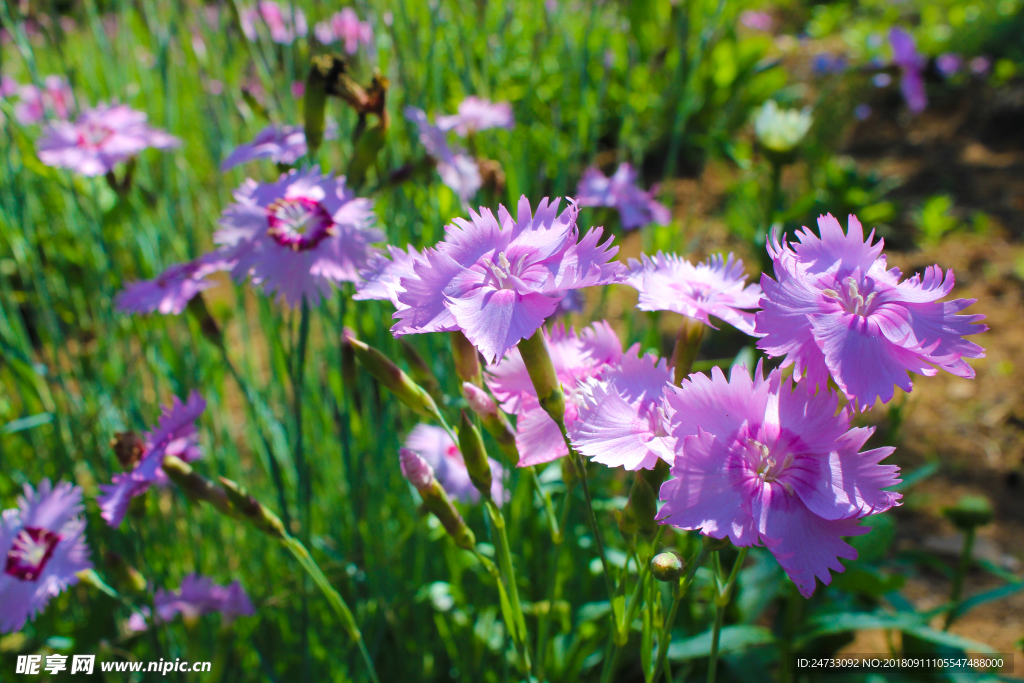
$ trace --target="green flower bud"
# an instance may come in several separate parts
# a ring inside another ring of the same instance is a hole
[[[436,404],[429,394],[381,352],[357,339],[349,328],[344,328],[343,339],[350,344],[356,356],[366,369],[380,382],[394,393],[398,399],[419,415],[436,419],[440,414]]]
[[[409,341],[404,337],[399,340],[399,345],[405,359],[408,364],[412,378],[426,390],[436,402],[441,402],[442,396],[438,380],[426,362]]]
[[[336,59],[329,55],[319,55],[312,58],[310,68],[307,77],[304,98],[304,119],[306,140],[310,157],[314,156],[322,142],[325,126],[325,116],[326,102],[329,86],[345,68],[344,61]]]
[[[460,515],[435,477],[431,466],[415,452],[402,447],[399,451],[403,476],[417,489],[423,500],[424,507],[435,515],[458,546],[467,550],[475,550],[475,537]]]
[[[959,530],[966,531],[988,524],[993,519],[993,511],[989,500],[983,496],[970,495],[962,497],[955,506],[943,508],[942,512]]]
[[[147,590],[147,581],[141,573],[125,561],[122,556],[114,552],[108,552],[105,557],[105,563],[120,590],[140,594]]]
[[[518,347],[529,375],[536,391],[540,405],[560,426],[564,424],[565,403],[564,394],[555,372],[541,327],[532,336],[519,342]]]
[[[689,375],[694,361],[699,351],[705,327],[701,321],[685,317],[678,331],[672,358],[673,362],[673,381],[676,386],[681,386],[681,382]]]
[[[460,330],[450,332],[450,344],[457,376],[464,382],[470,382],[478,387],[482,386],[482,377],[478,351]]]
[[[513,465],[517,464],[520,456],[515,441],[515,431],[509,422],[507,417],[497,406],[492,398],[481,388],[466,380],[462,386],[463,394],[471,408],[479,417],[484,427],[497,443],[500,449]]]
[[[233,510],[240,516],[249,521],[259,530],[274,538],[281,539],[287,535],[284,525],[278,516],[248,493],[242,486],[231,480],[221,477],[220,482]]]
[[[672,551],[668,551],[659,554],[654,557],[651,562],[651,573],[657,580],[665,582],[672,582],[677,581],[683,575],[686,565],[685,560],[677,553]]]
[[[459,447],[472,483],[484,498],[489,498],[491,494],[492,476],[484,444],[481,435],[464,410],[461,413],[461,421],[459,429]]]
[[[647,538],[651,538],[656,533],[658,525],[655,520],[657,513],[657,494],[643,474],[637,473],[632,486],[627,507],[636,523],[638,532]]]
[[[195,500],[202,500],[208,502],[224,514],[234,517],[234,512],[223,489],[199,474],[187,463],[175,456],[165,455],[161,468],[167,475],[186,495]]]

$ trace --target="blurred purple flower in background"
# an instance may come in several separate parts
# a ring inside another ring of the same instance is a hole
[[[786,356],[781,368],[794,365],[794,378],[811,387],[825,388],[830,375],[841,391],[864,410],[880,399],[884,404],[894,396],[894,385],[908,392],[913,388],[908,371],[934,377],[939,367],[959,377],[973,378],[976,374],[964,359],[985,357],[983,348],[962,338],[985,331],[988,327],[977,323],[984,315],[955,315],[974,302],[973,298],[937,302],[951,292],[955,283],[951,269],[944,274],[937,264],[901,283],[901,271],[887,268],[882,239],[872,244],[874,231],[865,240],[860,222],[851,214],[846,235],[838,221],[829,214],[818,219],[820,238],[806,228],[797,233],[798,244],[774,241],[768,246],[774,265],[775,280],[763,273],[760,281],[763,292],[754,330],[763,337],[756,345],[770,357]]]
[[[954,53],[945,53],[936,57],[936,66],[939,72],[947,79],[956,75],[961,69],[963,65],[963,61],[961,57]]]
[[[403,447],[417,454],[430,465],[439,483],[452,498],[469,503],[480,502],[480,493],[472,483],[459,448],[443,428],[419,423],[409,434]],[[501,464],[491,458],[487,458],[492,474],[491,497],[500,507],[505,500],[504,481],[506,474]]]
[[[592,380],[581,389],[579,412],[571,434],[573,445],[581,454],[609,467],[621,466],[628,470],[653,469],[660,458],[671,464],[674,458],[675,440],[669,435],[664,392],[671,384],[671,371],[667,366],[667,360],[648,354],[638,357],[635,346],[602,373],[600,380]]]
[[[317,23],[314,28],[314,33],[317,39],[325,45],[343,41],[345,50],[350,56],[358,51],[360,45],[369,46],[373,40],[373,31],[371,26],[368,22],[360,20],[355,10],[351,7],[345,7],[325,21]]]
[[[549,462],[569,453],[558,426],[539,404],[534,386],[518,349],[512,349],[501,361],[487,368],[486,382],[506,412],[516,415],[516,445],[522,457],[518,465],[522,467]],[[581,391],[588,380],[600,377],[610,364],[617,363],[622,356],[621,342],[608,323],[602,320],[582,329],[579,334],[561,324],[554,325],[550,332],[542,330],[557,378],[562,385],[566,397],[565,426],[571,431],[577,419],[579,405],[582,400]]]
[[[657,185],[646,193],[637,186],[637,173],[629,163],[621,163],[612,177],[606,177],[597,167],[590,167],[584,173],[578,186],[576,199],[580,206],[593,206],[612,207],[618,210],[623,228],[627,230],[638,228],[651,223],[666,225],[671,221],[671,213],[666,207],[654,199],[658,189]]]
[[[187,621],[194,621],[204,614],[221,612],[223,624],[231,624],[238,616],[251,616],[256,612],[248,596],[237,580],[226,586],[216,585],[211,578],[189,573],[182,581],[178,591],[156,590],[153,602],[159,623],[171,622],[179,613]],[[144,607],[139,611],[133,613],[128,621],[128,630],[132,632],[141,632],[146,630],[151,612],[148,607]]]
[[[924,110],[928,103],[923,76],[923,70],[928,60],[918,53],[914,39],[908,32],[901,28],[894,26],[890,31],[889,37],[893,55],[893,63],[900,67],[902,73],[901,78],[901,91],[911,112],[918,113]]]
[[[434,248],[425,249],[423,261],[414,264],[415,277],[402,277],[399,301],[408,307],[395,313],[400,320],[392,329],[396,337],[405,334],[461,330],[483,355],[490,364],[513,348],[519,341],[534,334],[570,290],[622,281],[625,268],[613,259],[618,250],[610,238],[601,245],[602,228],[593,228],[581,237],[576,222],[578,211],[573,202],[559,215],[560,197],[553,202],[541,199],[534,214],[525,196],[520,198],[516,219],[500,204],[497,217],[486,207],[478,214],[470,210],[470,220],[456,218],[446,228],[446,238]]]
[[[37,143],[39,159],[46,165],[66,168],[86,176],[102,175],[112,170],[115,164],[127,160],[147,148],[167,149],[178,146],[181,141],[165,132],[151,127],[146,123],[147,115],[124,105],[109,105],[101,103],[94,108],[84,110],[73,123],[66,121],[52,121],[45,126]]]
[[[978,75],[984,75],[988,73],[991,67],[992,62],[991,59],[985,56],[980,56],[970,60],[968,65],[972,73]]]
[[[841,537],[865,534],[871,529],[859,524],[861,518],[886,511],[898,502],[900,494],[882,490],[899,483],[897,466],[878,464],[895,450],[889,446],[859,453],[874,428],[851,428],[849,411],[837,411],[837,397],[826,390],[816,392],[806,381],[795,386],[776,369],[764,380],[760,363],[752,380],[746,366],[734,366],[729,381],[718,367],[712,368],[712,378],[695,372],[667,396],[676,450],[671,479],[661,486],[660,497],[666,502],[660,512],[661,522],[717,538],[728,538],[737,547],[760,545],[768,547],[805,598],[814,593],[816,577],[828,586],[832,572],[845,571],[838,558],[855,559],[858,554]]]
[[[771,32],[774,26],[774,20],[770,14],[762,11],[746,10],[740,14],[740,23],[745,27],[764,32]]]
[[[457,114],[437,117],[437,127],[443,131],[454,130],[459,136],[466,136],[477,131],[493,128],[512,129],[515,124],[511,105],[507,102],[494,103],[484,99],[471,96],[463,100],[459,105]]]
[[[448,144],[445,132],[438,125],[430,124],[424,111],[413,107],[405,107],[405,117],[418,128],[418,137],[429,155],[436,161],[438,172],[444,184],[453,190],[462,201],[466,202],[476,194],[482,184],[482,179],[477,162],[460,148],[452,148]]]
[[[269,158],[272,162],[291,165],[308,152],[304,130],[302,126],[278,126],[271,124],[258,133],[252,142],[241,145],[235,149],[221,165],[220,170],[225,171],[243,163],[260,158]]]
[[[222,251],[214,251],[190,262],[172,265],[154,279],[130,283],[115,297],[115,307],[122,311],[132,313],[143,313],[180,314],[195,295],[217,284],[204,278],[215,272],[230,270],[236,265],[233,260],[227,259]]]
[[[371,201],[354,195],[345,185],[345,178],[321,174],[318,166],[302,171],[292,170],[273,183],[264,184],[248,179],[234,194],[235,201],[223,213],[214,240],[229,259],[236,262],[231,274],[237,282],[250,276],[254,285],[261,286],[265,294],[273,293],[293,306],[300,304],[305,296],[310,305],[316,305],[322,296],[330,297],[334,283],[359,280],[358,273],[376,251],[370,244],[384,239],[384,233],[370,226],[376,221]]]
[[[754,335],[754,313],[744,309],[756,309],[760,307],[761,287],[755,283],[747,285],[742,261],[734,258],[731,252],[726,259],[718,254],[695,266],[677,255],[658,252],[653,258],[643,254],[640,261],[630,259],[627,283],[639,291],[638,308],[645,311],[671,310],[714,327],[709,316],[715,316],[747,334]]]
[[[0,634],[18,631],[45,608],[50,599],[58,595],[69,586],[79,582],[76,573],[90,568],[89,551],[84,534],[86,522],[80,515],[84,510],[82,503],[82,489],[69,483],[61,483],[54,487],[45,478],[36,490],[26,483],[16,508],[4,510],[0,519],[0,562],[4,563],[0,577]]]
[[[261,27],[267,30],[272,41],[281,44],[290,44],[298,37],[304,37],[308,31],[308,27],[305,15],[301,10],[296,8],[292,14],[293,6],[291,2],[286,3],[286,7],[282,8],[278,3],[270,0],[263,0],[254,7],[243,9],[240,13],[240,20],[243,33],[251,42],[258,39]]]
[[[825,52],[814,55],[812,62],[812,70],[815,75],[819,76],[823,76],[842,73],[847,70],[848,64],[845,56]]]
[[[62,76],[50,75],[45,78],[43,90],[30,84],[18,86],[16,91],[19,101],[14,107],[15,118],[23,125],[30,125],[44,121],[50,113],[57,120],[67,120],[74,112],[76,105],[74,95],[66,79]]]
[[[153,485],[165,482],[166,477],[161,468],[165,455],[173,455],[188,463],[201,457],[195,423],[206,407],[206,402],[196,391],[192,391],[184,405],[178,397],[174,397],[170,406],[163,409],[156,428],[144,436],[145,450],[130,471],[114,475],[110,485],[99,485],[102,493],[97,499],[101,510],[101,515],[111,527],[118,527],[122,521],[131,499],[144,493]]]
[[[854,108],[854,117],[859,121],[865,121],[871,116],[872,108],[867,103],[861,103]]]

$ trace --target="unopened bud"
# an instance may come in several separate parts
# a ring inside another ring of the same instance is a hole
[[[465,397],[471,409],[482,419],[498,415],[498,410],[494,401],[487,393],[487,392],[469,381],[464,381],[462,388]]]
[[[684,317],[677,334],[672,360],[673,366],[673,381],[676,386],[681,386],[682,381],[689,375],[699,350],[704,332],[704,324],[700,321]]]
[[[419,454],[402,447],[399,451],[402,472],[406,479],[415,487],[422,497],[424,507],[436,516],[456,544],[463,549],[475,550],[475,537],[448,497],[446,493],[434,476],[432,467]]]
[[[187,495],[191,498],[208,502],[224,514],[229,516],[234,514],[231,506],[223,489],[193,470],[189,464],[175,456],[165,455],[161,468],[174,483]]]
[[[461,413],[461,421],[459,429],[459,447],[472,483],[485,498],[489,498],[491,494],[491,487],[493,479],[484,444],[480,433],[470,419],[464,409]]]
[[[147,587],[147,582],[141,573],[125,561],[123,557],[117,553],[113,552],[108,552],[105,557],[105,563],[118,587],[125,591],[136,593],[142,593],[146,591]]]
[[[277,515],[252,496],[239,484],[231,480],[221,477],[220,482],[231,506],[237,515],[249,521],[260,531],[278,539],[284,538],[287,534],[283,523]]]
[[[399,400],[421,416],[437,418],[440,414],[436,404],[430,395],[393,362],[378,350],[357,339],[351,329],[345,328],[342,338],[350,344],[355,354],[366,369],[380,382],[394,393]]]
[[[457,376],[464,382],[470,382],[479,387],[482,383],[481,369],[478,352],[474,345],[469,341],[461,331],[457,330],[450,333],[450,341],[454,364]]]
[[[657,495],[645,477],[641,473],[636,474],[624,515],[628,512],[635,522],[638,532],[649,538],[656,533],[658,525],[655,519],[657,512]]]
[[[138,434],[132,431],[117,432],[110,442],[110,446],[113,450],[117,459],[123,468],[127,471],[131,471],[141,459],[145,449],[145,442]]]
[[[399,448],[401,470],[403,475],[421,494],[430,489],[436,481],[433,469],[429,463],[417,453],[407,448]]]
[[[962,497],[954,507],[947,507],[942,510],[943,514],[961,531],[967,531],[987,524],[992,520],[993,512],[991,505],[987,498],[983,496],[970,495]]]
[[[310,156],[314,156],[322,142],[325,126],[325,116],[326,100],[329,81],[335,77],[334,73],[338,68],[344,69],[344,62],[336,62],[330,55],[319,55],[312,58],[309,72],[307,76],[304,97],[304,126],[306,141]]]
[[[536,331],[531,337],[520,340],[518,347],[526,368],[533,384],[541,407],[560,425],[564,424],[565,402],[564,395],[553,366],[541,328]]]
[[[484,427],[497,443],[501,451],[513,465],[518,464],[520,457],[515,440],[516,434],[506,415],[498,407],[486,391],[472,383],[467,381],[463,383],[463,394],[472,410],[479,416]]]
[[[651,573],[658,581],[669,582],[677,581],[682,576],[685,569],[685,562],[679,554],[672,551],[668,551],[659,554],[654,557],[651,562]]]
[[[403,337],[398,341],[410,369],[410,373],[414,380],[419,384],[438,402],[441,398],[440,386],[438,381],[426,362],[409,341]]]

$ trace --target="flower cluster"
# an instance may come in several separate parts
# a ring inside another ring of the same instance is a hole
[[[0,562],[4,563],[0,577],[0,634],[21,630],[26,622],[45,608],[50,599],[58,595],[69,586],[78,582],[77,573],[91,568],[85,536],[85,521],[82,517],[82,489],[65,482],[54,487],[48,480],[43,480],[37,490],[26,484],[17,508],[4,510],[0,519]]]
[[[240,12],[241,30],[250,41],[258,40],[260,33],[266,31],[272,41],[279,44],[290,45],[298,37],[304,37],[308,31],[308,25],[304,13],[289,1],[283,9],[278,3],[271,0],[263,0],[254,7],[246,8]]]
[[[373,40],[373,28],[368,22],[361,21],[353,8],[345,7],[325,21],[317,23],[314,28],[314,34],[321,43],[328,45],[340,41],[344,43],[345,51],[350,55],[356,54],[360,45],[367,46],[371,45]]]

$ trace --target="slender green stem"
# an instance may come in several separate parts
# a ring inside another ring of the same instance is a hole
[[[520,661],[520,665],[524,674],[529,675],[531,668],[531,664],[525,620],[520,601],[510,548],[507,537],[505,520],[500,510],[488,495],[485,499],[485,506],[489,514],[492,525],[499,568],[508,593],[513,618],[515,623],[509,625]]]
[[[536,654],[536,673],[538,680],[543,681],[544,679],[550,619],[550,615],[554,608],[555,604],[560,597],[560,589],[561,585],[558,579],[558,573],[561,554],[563,546],[564,535],[560,532],[557,537],[552,536],[553,546],[552,556],[547,585],[548,591],[547,598],[548,610],[538,615],[538,636]],[[571,497],[571,488],[567,488],[562,501],[560,524],[556,527],[563,530],[567,523]]]
[[[301,537],[308,543],[311,533],[311,486],[308,467],[305,461],[303,434],[303,415],[304,373],[309,332],[310,314],[308,302],[304,295],[302,300],[300,317],[299,334],[292,371],[294,431],[294,456],[299,492],[298,496],[301,518]],[[307,680],[310,674],[309,641],[309,613],[305,590],[303,590],[301,605],[301,631],[304,666]]]
[[[946,614],[943,630],[948,630],[956,619],[965,578],[971,564],[973,548],[975,537],[975,527],[971,526],[965,533],[963,545],[953,582],[950,595],[950,607]]]
[[[745,547],[740,549],[729,576],[724,585],[721,584],[721,564],[719,555],[716,550],[714,561],[717,589],[715,600],[716,615],[712,635],[712,640],[707,679],[708,683],[715,683],[717,668],[719,642],[720,634],[724,619],[725,611],[731,598],[732,589],[739,571],[749,550]]]
[[[671,639],[671,632],[680,604],[690,585],[697,569],[703,562],[707,554],[706,549],[702,546],[698,554],[689,567],[686,574],[678,583],[673,586],[673,604],[663,626],[662,632],[659,636],[658,652],[655,665],[651,679],[651,683],[657,683],[662,668],[666,667],[666,676],[671,683],[671,676],[667,668],[667,654]]]
[[[563,538],[562,529],[555,514],[550,494],[543,490],[538,477],[535,466],[531,466],[526,468],[531,481],[542,501],[547,519],[553,544],[560,545]]]
[[[371,679],[375,683],[380,683],[375,668],[353,614],[340,594],[335,590],[302,543],[294,537],[287,536],[282,539],[282,543],[292,554],[325,596],[332,607],[341,618],[343,627],[351,639],[356,643],[365,662]]]

